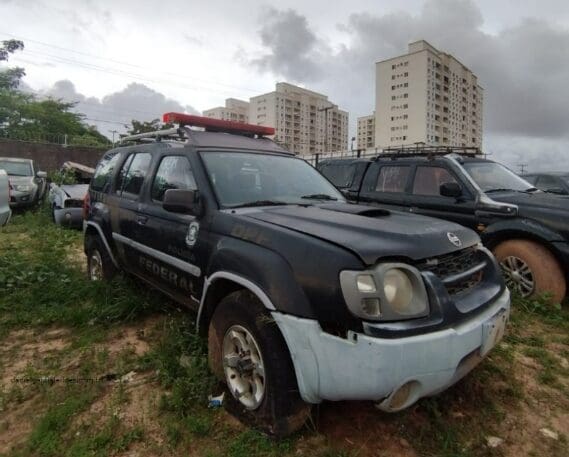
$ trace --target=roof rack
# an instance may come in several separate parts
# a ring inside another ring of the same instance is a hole
[[[451,146],[439,146],[416,145],[412,146],[390,147],[384,149],[376,156],[375,160],[383,158],[393,158],[424,156],[431,159],[437,156],[452,154],[465,157],[475,157],[484,155],[479,148],[475,147]]]
[[[170,112],[163,115],[163,122],[178,124],[177,128],[166,129],[126,136],[120,139],[120,143],[128,142],[147,141],[154,141],[159,142],[163,139],[167,139],[177,141],[186,141],[191,140],[193,130],[189,127],[197,127],[202,129],[207,132],[218,132],[234,134],[254,138],[263,138],[269,135],[274,135],[275,129],[271,127],[228,121],[181,113]]]

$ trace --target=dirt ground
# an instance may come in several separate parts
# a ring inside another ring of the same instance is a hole
[[[56,381],[52,384],[23,383],[24,378],[50,372],[49,367],[57,367],[57,377],[81,377],[81,366],[89,359],[103,353],[106,361],[101,367],[118,367],[121,357],[143,357],[157,340],[165,316],[159,315],[111,330],[105,338],[88,347],[75,350],[72,331],[65,328],[53,328],[47,331],[15,330],[2,340],[0,347],[0,386],[4,392],[13,391],[19,379],[19,398],[0,406],[0,455],[7,454],[25,443],[45,402],[45,389],[64,388]],[[521,401],[511,405],[506,401],[501,406],[503,419],[495,425],[493,435],[481,435],[481,430],[473,430],[470,443],[464,443],[478,455],[495,455],[516,457],[527,455],[565,455],[569,430],[569,383],[565,375],[557,379],[559,386],[551,387],[539,382],[540,364],[536,359],[518,352],[512,352],[514,371],[507,376],[519,382]],[[378,411],[371,402],[353,402],[325,403],[315,408],[311,422],[294,443],[293,455],[315,455],[315,450],[332,446],[339,453],[330,455],[378,456],[424,456],[421,431],[433,428],[432,415],[423,401],[403,414],[390,415]],[[144,439],[131,444],[126,451],[113,454],[128,456],[177,455],[208,455],[203,449],[216,449],[216,443],[203,436],[189,448],[170,449],[163,455],[168,438],[162,425],[159,408],[160,398],[164,392],[153,371],[140,372],[132,370],[119,377],[113,372],[99,372],[98,376],[103,377],[98,395],[88,408],[73,418],[69,428],[81,430],[83,426],[102,427],[109,417],[116,417],[122,426],[144,429]],[[477,403],[476,393],[480,386],[466,380],[438,398],[443,409],[440,414],[449,418],[455,428],[463,422],[468,426],[474,424],[473,419],[485,406]],[[246,428],[223,411],[212,412],[214,426],[228,427],[240,433]],[[565,351],[564,355],[557,355],[560,365],[567,367],[566,345],[551,342],[553,354]],[[510,387],[506,379],[487,387],[500,399],[502,390],[507,391]],[[492,436],[499,439],[499,445],[494,448],[486,444]],[[543,429],[550,430],[555,437],[548,437]],[[554,340],[562,340],[564,335],[557,335]],[[508,343],[501,343],[508,350]]]

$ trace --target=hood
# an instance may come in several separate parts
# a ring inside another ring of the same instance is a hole
[[[88,184],[78,184],[74,185],[61,185],[60,187],[66,194],[70,199],[81,200],[84,198],[88,190],[89,186]]]
[[[35,185],[34,178],[33,176],[20,176],[8,175],[9,180],[10,184],[15,185]]]
[[[374,265],[379,258],[407,258],[418,260],[442,255],[471,246],[479,242],[479,237],[474,231],[456,224],[438,219],[411,214],[381,210],[366,206],[338,203],[325,205],[311,206],[266,207],[244,212],[243,216],[289,229],[333,243],[352,251],[367,265]],[[460,246],[454,245],[449,239],[449,233],[456,235],[461,242]]]
[[[569,196],[563,196],[542,192],[534,193],[512,192],[506,191],[502,193],[489,194],[491,199],[500,202],[509,203],[518,205],[520,215],[524,216],[524,208],[530,208],[534,211],[540,208],[544,210],[554,210],[569,211]]]

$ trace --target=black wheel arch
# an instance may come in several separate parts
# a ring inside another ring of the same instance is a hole
[[[498,246],[502,242],[513,239],[519,239],[531,241],[541,244],[551,252],[559,263],[566,277],[569,275],[569,269],[562,255],[556,247],[554,243],[559,242],[565,242],[564,238],[559,234],[540,224],[534,221],[521,219],[523,220],[502,221],[489,225],[480,235],[483,243],[488,249],[492,250]]]

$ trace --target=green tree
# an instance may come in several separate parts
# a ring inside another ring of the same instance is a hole
[[[13,68],[8,68],[0,71],[0,90],[5,89],[16,89],[25,73],[24,69],[20,67],[15,67]],[[19,50],[24,50],[24,44],[22,41],[14,40],[5,40],[1,42],[0,51],[0,61],[8,61],[9,55]]]
[[[83,115],[72,111],[76,104],[50,98],[43,100],[38,100],[34,95],[24,93],[18,90],[21,79],[25,74],[24,68],[15,67],[0,71],[0,136],[24,140],[57,142],[61,143],[65,141],[69,144],[96,146],[106,146],[111,143],[106,137],[98,132],[96,128],[85,124]],[[7,61],[11,54],[24,48],[23,42],[15,40],[3,41],[0,50],[0,61]]]
[[[133,119],[131,122],[131,128],[127,131],[127,135],[134,135],[142,133],[152,132],[157,130],[173,128],[175,124],[169,123],[162,124],[159,119],[154,119],[151,121],[140,121]]]

